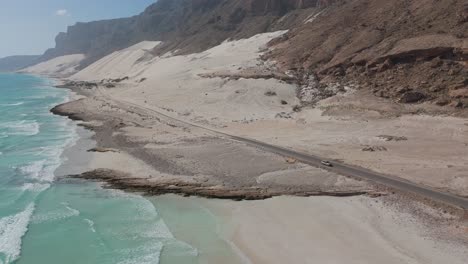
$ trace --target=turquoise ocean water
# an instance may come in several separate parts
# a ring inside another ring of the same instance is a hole
[[[117,263],[125,264],[188,263],[237,263],[237,258],[228,244],[218,237],[216,228],[218,220],[206,209],[195,202],[172,197],[151,198],[147,199],[135,194],[127,194],[119,191],[101,189],[97,184],[78,181],[56,181],[55,170],[67,159],[62,155],[64,150],[74,145],[79,138],[76,124],[65,118],[52,115],[48,109],[68,99],[69,91],[53,88],[49,80],[33,76],[14,74],[0,74],[0,264],[15,263],[22,264]]]

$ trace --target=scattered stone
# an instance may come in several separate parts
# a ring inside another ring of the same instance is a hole
[[[444,88],[440,85],[436,85],[429,88],[430,93],[431,92],[435,92],[436,93],[442,91]]]
[[[299,112],[302,111],[302,106],[298,105],[293,106],[293,109],[291,109],[295,112]]]
[[[289,103],[287,101],[283,100],[281,100],[281,104],[283,105],[287,105]]]
[[[307,121],[303,118],[301,118],[297,120],[296,123],[302,125],[308,124],[307,123]]]
[[[290,158],[286,158],[286,162],[290,164],[294,164],[297,163],[297,160],[293,158],[289,157]]]
[[[440,99],[438,99],[435,103],[436,105],[441,106],[445,106],[449,104],[450,102],[449,100],[442,98]]]
[[[110,79],[110,83],[111,82],[119,83],[126,80],[129,80],[129,78],[130,77],[126,76],[122,78],[112,79]]]
[[[408,139],[407,137],[401,136],[382,135],[381,135],[377,136],[377,137],[386,141],[407,141]]]
[[[98,87],[98,83],[93,82],[81,81],[69,81],[59,87],[60,88],[70,88],[74,87],[88,89],[96,88]]]
[[[401,87],[399,88],[395,91],[399,94],[403,94],[412,90],[407,87]]]
[[[402,103],[416,103],[421,101],[425,99],[426,97],[426,95],[420,92],[413,91],[411,92],[407,92],[400,98],[399,102]]]
[[[387,70],[391,68],[393,65],[392,61],[390,59],[386,59],[388,60],[384,60],[386,61],[380,65],[379,65],[377,70],[378,72],[382,72]]]
[[[387,148],[383,146],[368,146],[364,148],[363,147],[362,151],[369,152],[383,151],[387,151]]]
[[[291,119],[292,119],[292,118],[291,114],[284,112],[280,112],[282,113],[278,113],[275,117],[276,118]]]
[[[116,153],[120,151],[114,149],[108,148],[103,148],[97,147],[95,148],[89,149],[88,152],[96,152],[101,153],[112,152]]]
[[[441,66],[442,66],[443,62],[440,57],[437,57],[433,59],[430,63],[430,67],[433,68],[437,68]]]

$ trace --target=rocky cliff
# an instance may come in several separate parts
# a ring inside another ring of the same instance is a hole
[[[288,34],[269,43],[272,49],[264,58],[276,61],[278,69],[283,72],[293,71],[302,87],[316,87],[329,83],[352,84],[371,91],[377,96],[391,99],[404,103],[413,103],[429,101],[439,105],[468,106],[468,61],[468,4],[462,0],[265,0],[159,0],[137,16],[127,18],[76,24],[57,36],[55,48],[47,51],[40,60],[46,60],[59,56],[71,54],[86,54],[86,59],[80,64],[82,68],[114,51],[126,48],[142,41],[163,41],[153,52],[156,56],[170,51],[174,54],[185,54],[202,51],[219,44],[228,39],[246,38],[262,32],[290,29]]]
[[[165,43],[157,52],[165,52],[171,50],[177,50],[181,53],[197,52],[219,44],[229,38],[233,39],[249,37],[258,33],[288,28],[297,23],[307,12],[298,12],[308,8],[315,8],[324,4],[324,0],[160,0],[150,6],[141,14],[135,17],[85,23],[79,23],[68,28],[67,33],[60,33],[56,38],[56,47],[49,50],[42,56],[41,60],[47,60],[59,56],[73,54],[86,54],[87,58],[82,66],[87,65],[114,51],[128,47],[144,40],[159,40]]]

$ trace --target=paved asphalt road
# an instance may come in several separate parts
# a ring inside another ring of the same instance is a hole
[[[141,106],[127,101],[117,100],[100,88],[98,89],[102,96],[124,107],[133,110],[140,110],[161,116],[174,121],[213,132],[236,141],[244,143],[254,147],[260,148],[266,151],[293,158],[299,161],[309,165],[322,168],[342,175],[363,179],[405,192],[413,193],[432,200],[445,203],[450,205],[459,207],[468,212],[468,199],[448,193],[443,192],[396,177],[378,173],[362,168],[345,164],[341,162],[331,161],[332,167],[326,167],[320,163],[326,158],[299,152],[252,139],[233,135],[194,123],[176,118],[160,112],[151,108]]]

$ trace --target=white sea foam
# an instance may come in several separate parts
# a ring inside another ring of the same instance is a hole
[[[96,233],[96,229],[94,227],[95,224],[92,220],[88,219],[84,219],[84,220],[88,225],[90,229],[93,233]]]
[[[34,192],[40,193],[49,188],[54,178],[54,173],[61,163],[61,156],[65,148],[77,142],[78,138],[76,130],[76,126],[66,119],[54,118],[50,126],[56,128],[57,139],[53,144],[56,146],[30,148],[29,150],[19,149],[16,153],[28,156],[32,154],[36,156],[38,160],[17,168],[19,172],[25,176],[26,182],[19,188],[23,191]],[[66,204],[60,207],[55,210],[43,212],[33,215],[35,208],[34,201],[22,212],[1,218],[0,216],[0,264],[9,264],[14,262],[19,258],[21,251],[22,238],[27,233],[28,225],[32,222],[37,223],[45,221],[55,221],[80,215],[79,211]],[[0,123],[0,138],[5,138],[11,136],[32,136],[37,135],[42,131],[41,126],[49,126],[48,120],[43,125],[34,120],[23,120]],[[36,98],[57,97],[62,93],[51,93],[50,89],[44,90],[44,95],[37,96]],[[2,106],[15,106],[23,104],[25,102],[17,102]],[[39,111],[36,115],[47,112],[45,111]]]
[[[119,264],[155,264],[159,263],[161,253],[163,249],[163,243],[159,242],[154,242],[156,243],[151,243],[144,246],[132,249],[122,251],[125,255],[129,256],[124,260],[117,263]]]
[[[54,181],[56,169],[61,165],[63,161],[61,156],[64,150],[68,147],[74,145],[78,141],[79,137],[76,131],[76,125],[69,126],[69,122],[65,121],[58,124],[64,127],[63,132],[66,136],[60,140],[59,144],[52,146],[41,147],[28,150],[32,154],[41,157],[42,159],[32,162],[21,167],[18,169],[21,173],[29,178],[42,183],[50,183]]]
[[[21,188],[22,191],[29,191],[33,192],[40,193],[46,190],[50,187],[50,184],[31,183],[25,183]]]
[[[40,124],[37,122],[33,120],[23,120],[21,121],[6,122],[1,124],[0,125],[0,129],[5,130],[7,130],[1,134],[10,135],[17,135],[30,136],[37,135],[40,131]]]
[[[5,217],[0,219],[0,259],[3,254],[3,263],[7,264],[12,263],[20,256],[21,250],[22,238],[27,231],[30,220],[32,215],[34,211],[34,204],[30,204],[24,211],[12,216]]]
[[[162,219],[159,219],[150,230],[147,230],[143,235],[142,233],[142,237],[146,237],[155,239],[159,239],[163,238],[168,239],[173,239],[174,237],[170,230]]]
[[[26,175],[33,179],[39,179],[41,173],[45,165],[46,161],[47,160],[40,160],[29,163],[28,165],[27,165],[20,167],[19,170],[23,175]]]
[[[53,146],[49,147],[44,147],[40,150],[34,154],[48,159],[38,160],[30,163],[24,166],[19,168],[20,172],[24,175],[32,179],[37,181],[50,183],[54,181],[55,176],[54,171],[60,166],[62,162],[61,156],[65,148],[64,146]]]
[[[185,243],[176,240],[174,236],[166,224],[163,219],[161,219],[155,207],[151,202],[137,194],[126,193],[118,190],[109,190],[108,192],[110,196],[119,199],[130,200],[136,211],[131,218],[131,221],[137,223],[142,222],[142,224],[137,224],[131,232],[134,232],[137,237],[147,239],[150,241],[145,246],[126,249],[119,252],[126,256],[125,260],[118,262],[120,264],[134,264],[159,263],[160,255],[165,244],[175,244],[182,249],[181,255],[198,255],[197,249]]]
[[[0,106],[17,106],[22,105],[25,103],[23,102],[18,102],[16,103],[10,103],[4,104],[0,104]]]
[[[59,221],[80,215],[80,211],[71,207],[65,203],[62,203],[63,207],[59,209],[50,211],[45,213],[39,213],[35,215],[32,217],[32,221],[34,224],[38,224],[46,222],[52,222]]]

